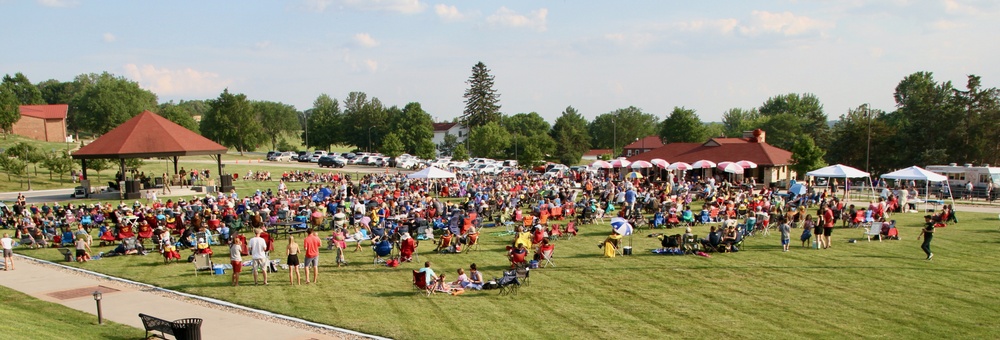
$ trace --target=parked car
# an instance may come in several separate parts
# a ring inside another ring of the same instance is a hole
[[[272,156],[273,156],[280,153],[281,152],[273,151],[268,151],[264,159],[271,160]]]
[[[348,160],[350,160],[356,158],[357,155],[354,153],[352,153],[348,152],[350,153],[345,153],[341,156],[344,158]]]
[[[327,155],[327,152],[322,150],[316,150],[318,151],[314,151],[312,155],[310,156],[309,161],[314,163],[318,162],[319,158],[323,157]]]
[[[298,155],[295,159],[300,162],[308,162],[311,155],[308,151],[298,151],[297,154]]]
[[[273,161],[291,161],[293,157],[297,157],[298,156],[294,153],[285,151],[287,152],[283,152],[272,155],[268,160]]]
[[[343,160],[336,157],[328,156],[323,156],[318,159],[318,163],[319,167],[342,168],[347,164]]]

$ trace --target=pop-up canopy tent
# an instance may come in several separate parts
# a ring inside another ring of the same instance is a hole
[[[924,201],[926,208],[926,203],[929,198],[930,191],[929,188],[931,182],[945,182],[946,187],[948,187],[949,197],[954,205],[954,199],[950,189],[950,184],[947,177],[916,166],[911,166],[911,167],[884,174],[879,177],[886,179],[902,180],[925,181],[925,187],[926,197]]]
[[[872,187],[872,193],[875,194],[870,175],[869,173],[852,167],[840,164],[836,164],[815,170],[806,173],[806,176],[832,178],[845,178],[845,196],[846,198],[849,191],[850,180],[849,182],[848,179],[853,178],[869,178],[869,186]]]
[[[454,173],[444,170],[432,166],[424,169],[418,172],[407,175],[407,178],[414,179],[427,179],[450,178],[455,178],[456,176]]]

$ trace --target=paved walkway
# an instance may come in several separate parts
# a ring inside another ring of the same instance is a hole
[[[203,318],[201,330],[203,339],[286,339],[293,340],[316,339],[348,339],[365,338],[361,333],[341,333],[334,330],[312,327],[305,323],[269,317],[268,313],[257,313],[237,310],[209,302],[199,301],[153,287],[133,284],[104,278],[15,254],[15,271],[0,271],[0,284],[42,300],[53,302],[88,313],[96,315],[96,305],[91,293],[100,286],[104,297],[102,301],[103,317],[108,320],[143,329],[138,313],[142,313],[169,320],[188,318]]]

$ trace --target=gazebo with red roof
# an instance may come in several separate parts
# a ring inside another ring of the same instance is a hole
[[[172,157],[175,176],[177,173],[178,156],[215,155],[219,169],[221,192],[232,190],[231,182],[225,180],[229,176],[223,176],[221,155],[227,152],[227,148],[150,111],[145,111],[130,119],[72,154],[72,158],[81,160],[83,171],[83,178],[87,180],[86,163],[88,159],[120,159],[121,174],[125,174],[125,159],[133,158]]]

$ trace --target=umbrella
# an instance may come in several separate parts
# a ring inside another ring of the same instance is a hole
[[[725,162],[720,162],[717,164],[717,168],[722,169],[723,169],[730,164],[736,164],[735,162],[723,161]]]
[[[713,168],[717,166],[718,165],[714,162],[707,160],[700,160],[698,161],[693,163],[690,165],[694,168],[703,168],[701,169],[709,168]]]
[[[636,161],[631,164],[631,168],[636,169],[645,168],[649,168],[653,167],[653,164],[649,162],[640,160]]]
[[[719,169],[725,172],[727,172],[735,174],[740,174],[744,173],[744,168],[740,166],[735,163],[729,163],[724,165],[720,164]]]
[[[612,168],[612,166],[609,162],[600,160],[594,162],[589,166],[592,168],[607,169]]]
[[[801,184],[794,184],[796,185],[792,185],[787,192],[792,193],[798,195],[802,195],[806,193],[807,192],[807,188],[805,185]]]
[[[693,169],[692,165],[687,163],[681,162],[671,163],[667,168],[667,169],[672,170],[680,170],[684,171],[688,170]]]
[[[663,169],[665,169],[671,164],[665,160],[657,158],[654,158],[649,161],[650,163]]]
[[[614,160],[610,162],[610,165],[615,168],[621,168],[629,166],[631,162],[623,158],[619,158]]]
[[[614,231],[619,234],[625,236],[631,235],[633,231],[633,227],[628,221],[623,218],[617,217],[611,219],[610,223]]]
[[[751,161],[746,160],[742,160],[737,162],[735,163],[745,169],[750,168],[757,168],[757,164]]]
[[[642,179],[643,177],[643,175],[637,172],[633,172],[630,172],[625,175],[625,178],[630,179]]]

